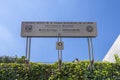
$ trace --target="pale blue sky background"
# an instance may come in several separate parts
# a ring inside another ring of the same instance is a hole
[[[94,43],[95,62],[96,61],[101,61],[104,57],[116,38],[120,33],[120,0],[0,0],[0,56],[6,55],[13,56],[18,55],[19,57],[25,55],[26,38],[21,38],[20,34],[21,30],[21,22],[24,21],[68,21],[66,22],[73,21],[82,22],[86,21],[88,22],[90,21],[97,22],[98,33],[97,37],[93,39]],[[56,43],[57,39],[55,38],[34,38],[32,40],[31,57],[31,61],[36,62],[53,62],[57,61],[57,56]],[[63,38],[64,44],[63,57],[63,61],[73,61],[76,57],[80,60],[88,60],[88,52],[87,39],[81,38],[74,38],[76,39],[70,38],[65,38],[64,40]]]

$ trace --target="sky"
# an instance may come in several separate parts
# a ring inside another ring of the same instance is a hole
[[[26,38],[22,38],[20,35],[21,31],[21,22],[24,21],[35,21],[39,22],[43,21],[68,22],[95,22],[97,23],[97,27],[98,35],[96,38],[93,38],[94,51],[94,55],[95,61],[102,61],[102,60],[116,39],[120,33],[120,5],[119,6],[120,0],[0,0],[0,56],[5,56],[5,55],[9,56],[13,56],[17,55],[18,57],[25,56],[26,48]],[[57,38],[32,38],[31,49],[31,53],[30,60],[33,62],[56,62],[58,59],[58,52],[56,49],[56,44]],[[80,60],[88,60],[88,50],[87,39],[85,38],[63,38],[62,40],[64,43],[64,49],[62,52],[62,57],[63,61],[68,62],[73,61],[76,57]]]

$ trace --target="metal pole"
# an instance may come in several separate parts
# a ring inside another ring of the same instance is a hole
[[[88,45],[89,57],[90,64],[88,68],[91,70],[92,69],[91,66],[91,47],[90,38],[87,38],[88,42]]]
[[[90,63],[89,67],[90,71],[93,70],[93,69],[94,65],[93,67],[94,62],[94,58],[93,45],[92,38],[88,38],[88,44],[89,56]]]
[[[31,37],[27,37],[26,42],[26,57],[25,62],[26,66],[30,67],[30,54],[31,42]]]
[[[91,49],[90,38],[88,38],[88,45],[89,57],[90,62],[91,60]]]
[[[25,71],[27,67],[28,58],[27,54],[28,56],[28,41],[29,43],[28,38],[27,36],[26,41],[26,49],[25,62]]]
[[[62,50],[60,50],[60,54],[61,64],[62,66]],[[62,42],[62,39],[60,35],[60,42]]]
[[[93,45],[92,38],[90,38],[91,42],[92,54],[92,60],[94,60],[94,54]]]
[[[30,66],[30,56],[31,44],[31,37],[29,37],[29,42],[28,53],[28,66]]]
[[[60,50],[60,71],[62,67],[62,50]],[[60,35],[60,42],[62,42],[62,39]]]
[[[59,54],[60,50],[58,48],[58,69],[60,72],[60,52]],[[59,33],[58,35],[58,43],[59,41]]]
[[[27,59],[28,48],[28,36],[26,39],[26,55],[25,62],[28,58]]]
[[[62,50],[58,49],[58,70],[61,71],[62,61]],[[62,35],[58,34],[58,42],[61,42],[62,41],[61,36]]]
[[[92,51],[92,71],[94,67],[94,55],[93,44],[92,38],[90,38]]]

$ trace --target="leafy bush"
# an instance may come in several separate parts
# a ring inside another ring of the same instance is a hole
[[[97,80],[119,80],[120,78],[120,64],[116,63],[100,62],[95,62],[94,66],[94,70],[92,71],[90,71],[86,68],[88,68],[89,62],[87,61],[82,61],[78,63],[62,63],[62,69],[60,72],[57,67],[58,67],[58,64],[57,63],[51,64],[45,64],[31,63],[30,69],[27,67],[25,67],[25,64],[7,63],[9,64],[5,63],[0,63],[0,80],[90,80],[88,79]]]

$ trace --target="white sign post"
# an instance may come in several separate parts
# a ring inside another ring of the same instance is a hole
[[[96,23],[94,22],[22,22],[21,36],[23,37],[27,37],[27,42],[26,47],[27,45],[26,52],[26,59],[27,57],[29,62],[30,60],[29,61],[30,57],[30,50],[31,38],[34,37],[45,37],[45,38],[49,37],[58,38],[58,42],[56,44],[56,48],[58,51],[58,62],[59,62],[58,66],[59,70],[61,70],[62,56],[62,51],[64,48],[64,43],[62,42],[62,38],[82,38],[80,37],[87,38],[88,40],[88,44],[89,58],[90,62],[89,69],[92,70],[93,68],[93,64],[94,58],[93,49],[92,38],[96,37],[97,36],[97,32]]]

